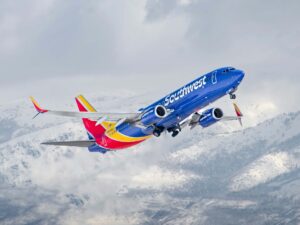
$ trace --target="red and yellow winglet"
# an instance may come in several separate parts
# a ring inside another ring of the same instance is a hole
[[[241,117],[242,119],[243,115],[241,111],[238,106],[234,103],[233,104],[237,117],[238,117],[238,120],[241,126],[242,126],[242,122]]]
[[[238,117],[242,117],[243,115],[238,106],[234,103],[233,103],[236,114]]]
[[[34,118],[41,113],[45,113],[49,111],[48,110],[42,109],[40,106],[32,96],[30,96],[30,100],[31,100],[34,106],[38,113],[32,118]]]

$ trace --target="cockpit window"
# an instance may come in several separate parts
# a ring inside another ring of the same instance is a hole
[[[235,70],[235,68],[231,67],[229,67],[225,69],[221,72],[226,73],[230,71]]]

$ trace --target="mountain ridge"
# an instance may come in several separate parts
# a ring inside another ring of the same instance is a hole
[[[15,107],[11,106],[0,115],[0,125],[6,118],[6,114],[24,116],[14,118],[10,117],[10,136],[0,143],[0,185],[5,193],[8,187],[15,189],[18,196],[25,200],[29,189],[35,188],[37,192],[36,199],[47,193],[43,201],[33,200],[35,207],[46,204],[46,198],[51,197],[57,204],[52,205],[54,211],[53,215],[58,224],[79,224],[88,221],[104,221],[108,224],[119,224],[110,219],[117,215],[135,224],[218,224],[225,222],[228,214],[239,224],[248,224],[254,220],[256,224],[274,223],[282,221],[288,212],[294,215],[292,221],[299,221],[298,213],[300,200],[300,192],[296,190],[299,182],[300,148],[300,111],[282,114],[253,126],[240,130],[232,130],[231,123],[218,124],[206,129],[185,130],[175,139],[164,135],[160,138],[154,138],[134,148],[104,155],[89,153],[87,149],[41,146],[40,143],[47,140],[63,140],[86,139],[86,133],[80,121],[76,122],[74,119],[56,118],[49,119],[43,115],[31,121],[32,108],[25,102]],[[15,215],[16,220],[7,219],[4,214],[0,219],[3,223],[12,224],[22,218],[18,210]],[[41,218],[41,223],[50,224],[46,216],[34,211],[32,217]],[[127,103],[133,108],[137,98],[132,97]],[[7,202],[13,196],[2,196],[2,203]],[[290,205],[289,209],[283,208],[283,203]],[[64,213],[57,212],[63,205]],[[105,98],[101,98],[101,104],[106,104]],[[10,110],[22,110],[11,114]],[[291,195],[285,192],[290,189]],[[102,212],[99,216],[97,209]],[[109,106],[110,99],[106,99]],[[29,206],[24,204],[25,209]],[[125,210],[124,205],[128,206]]]

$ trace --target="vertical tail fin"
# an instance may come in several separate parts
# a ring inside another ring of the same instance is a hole
[[[78,104],[79,111],[84,112],[96,112],[95,108],[85,99],[83,95],[80,95],[75,98],[76,100],[77,106]]]
[[[87,118],[83,118],[83,123],[86,129],[90,140],[95,139],[101,136],[105,131],[104,127],[100,125],[96,125],[96,121],[91,120]],[[78,108],[80,112],[96,112],[95,108],[82,96],[84,95],[80,95],[75,98]]]

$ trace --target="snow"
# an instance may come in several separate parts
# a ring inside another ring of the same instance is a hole
[[[136,176],[132,177],[132,186],[134,187],[150,189],[154,189],[158,190],[163,188],[164,189],[171,189],[177,187],[183,186],[184,184],[188,182],[192,179],[200,179],[197,175],[191,174],[187,174],[186,172],[182,171],[172,171],[160,168],[157,166],[153,166],[147,170],[142,172]]]
[[[79,120],[42,115],[33,120],[34,110],[30,102],[21,100],[1,107],[0,122],[0,183],[4,194],[0,195],[0,207],[11,207],[4,212],[15,212],[14,219],[3,220],[7,223],[14,223],[25,218],[29,221],[39,218],[55,219],[55,221],[64,221],[64,224],[92,224],[101,221],[106,224],[140,224],[148,222],[170,224],[219,224],[222,220],[221,216],[229,215],[239,221],[239,209],[256,214],[258,219],[274,217],[264,216],[276,214],[278,218],[287,211],[299,205],[300,197],[297,173],[300,161],[300,112],[283,114],[262,122],[268,110],[276,115],[276,107],[270,103],[258,106],[244,107],[243,112],[250,121],[244,130],[232,123],[217,124],[207,129],[196,128],[192,130],[187,129],[175,138],[163,135],[159,138],[153,138],[142,144],[127,150],[104,155],[90,153],[87,149],[45,146],[40,146],[41,142],[49,140],[75,140],[86,139],[86,132]],[[136,105],[145,106],[152,99],[142,98],[129,91],[120,96],[108,96],[104,94],[101,98],[92,97],[91,101],[95,107],[105,111],[109,109],[117,111],[136,111]],[[32,213],[18,214],[16,207],[30,208],[32,204],[35,208]],[[30,201],[27,197],[31,190],[36,190]],[[77,109],[74,104],[65,106],[69,109]],[[5,202],[14,199],[10,206]],[[242,221],[251,221],[251,216]],[[254,109],[259,112],[256,117]],[[284,210],[283,205],[290,206]],[[47,206],[52,209],[47,212]],[[251,191],[251,195],[245,194]],[[126,104],[121,104],[126,100]]]
[[[267,154],[256,160],[246,167],[243,172],[234,177],[232,181],[231,187],[230,187],[232,191],[240,191],[245,189],[249,189],[258,185],[266,182],[278,176],[291,171],[297,168],[300,164],[300,159],[296,159],[294,156],[289,154],[285,152],[277,152],[275,153]]]

